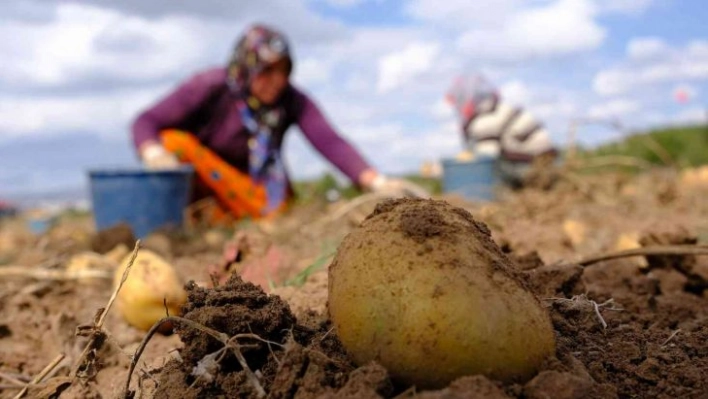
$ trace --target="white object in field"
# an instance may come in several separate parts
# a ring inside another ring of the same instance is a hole
[[[500,101],[493,111],[481,114],[474,118],[467,128],[467,135],[475,145],[475,152],[479,154],[480,150],[479,146],[487,142],[498,142],[499,149],[485,148],[483,150],[493,153],[502,149],[506,152],[534,156],[546,152],[553,148],[548,131],[526,110],[513,107]],[[534,131],[530,136],[526,137],[530,131]]]

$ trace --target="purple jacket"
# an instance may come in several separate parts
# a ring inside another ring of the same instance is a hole
[[[136,149],[147,140],[160,141],[159,132],[164,129],[172,128],[191,132],[205,145],[211,149],[223,159],[243,172],[248,174],[248,130],[243,125],[236,104],[236,99],[231,93],[226,83],[226,68],[215,68],[194,75],[166,97],[139,115],[132,127],[133,138]],[[280,101],[285,110],[285,118],[274,131],[275,147],[281,148],[284,136],[291,124],[296,123],[310,143],[326,158],[356,184],[360,174],[370,166],[347,141],[337,134],[312,100],[290,84]]]

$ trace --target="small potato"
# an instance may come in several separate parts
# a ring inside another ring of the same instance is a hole
[[[642,247],[639,241],[640,237],[639,233],[635,231],[627,232],[620,234],[616,241],[614,249],[618,251],[637,249]],[[648,268],[648,263],[645,257],[635,257],[633,258],[628,258],[627,261],[635,264],[641,268]]]
[[[72,272],[77,272],[85,270],[112,270],[116,268],[117,263],[102,255],[89,251],[79,253],[71,257],[67,263],[66,270]]]
[[[580,221],[571,219],[566,219],[563,223],[563,230],[571,244],[572,244],[573,248],[577,249],[586,241],[588,233],[588,229],[587,225]]]
[[[554,334],[549,316],[536,297],[527,289],[509,260],[492,240],[489,230],[466,211],[441,201],[401,199],[383,202],[359,227],[345,238],[329,270],[329,315],[344,346],[360,366],[374,360],[386,367],[397,382],[426,389],[443,387],[460,376],[480,374],[504,381],[524,381],[534,376],[543,361],[555,353]]]
[[[160,319],[166,317],[165,300],[170,315],[180,315],[181,307],[187,300],[187,295],[181,280],[172,266],[160,256],[149,250],[141,249],[138,254],[130,271],[129,275],[117,297],[116,302],[117,309],[128,323],[141,330],[148,330]],[[124,271],[128,265],[131,256],[129,254],[116,270],[114,276],[114,288],[120,283]]]

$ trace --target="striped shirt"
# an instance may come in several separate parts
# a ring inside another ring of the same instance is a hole
[[[474,146],[485,146],[496,145],[502,157],[511,161],[530,162],[537,156],[555,151],[547,130],[528,111],[521,108],[511,106],[494,98],[488,98],[481,104],[477,113],[464,126],[465,141]]]

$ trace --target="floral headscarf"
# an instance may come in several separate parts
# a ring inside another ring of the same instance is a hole
[[[284,35],[274,29],[260,24],[256,24],[247,29],[239,40],[228,63],[228,82],[231,88],[243,91],[257,74],[269,66],[283,59],[287,59],[292,70],[292,63],[289,45]]]

